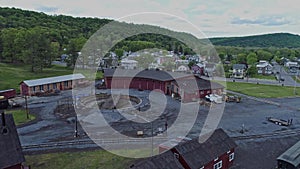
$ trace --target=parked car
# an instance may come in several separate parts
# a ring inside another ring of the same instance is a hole
[[[207,101],[213,102],[219,104],[223,102],[222,96],[216,95],[218,94],[209,94],[211,95],[206,95],[205,98]]]

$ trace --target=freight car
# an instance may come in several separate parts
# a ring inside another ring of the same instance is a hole
[[[8,89],[6,90],[0,90],[0,96],[3,96],[7,99],[14,98],[16,95],[16,90],[14,89]]]

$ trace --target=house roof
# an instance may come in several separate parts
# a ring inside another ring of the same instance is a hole
[[[169,72],[160,70],[156,70],[148,69],[150,70],[125,69],[106,69],[104,72],[104,76],[107,77],[133,77],[140,78],[151,79],[161,81],[171,81],[178,78],[189,77],[194,75],[181,73],[175,72]]]
[[[244,64],[233,64],[233,69],[237,69],[242,70],[240,69],[245,69],[248,67]]]
[[[26,80],[22,82],[26,84],[26,85],[30,87],[35,86],[41,85],[54,83],[66,81],[73,80],[84,79],[85,77],[85,76],[79,73],[80,74],[75,74],[60,76],[45,78],[38,79],[32,80]]]
[[[277,160],[281,160],[287,162],[291,164],[295,167],[298,167],[300,164],[300,141],[298,142],[294,145],[291,147],[277,158]]]
[[[138,63],[136,60],[131,60],[126,58],[126,59],[121,60],[121,63],[133,64]]]
[[[185,78],[177,80],[176,81],[175,83],[184,89],[185,92],[189,92],[192,93],[199,90],[206,90],[223,89],[224,87],[224,86],[218,83],[203,79],[197,76],[195,76],[195,79],[185,79]]]
[[[5,168],[19,164],[23,163],[25,160],[20,143],[19,139],[13,119],[13,116],[10,114],[5,114],[5,122],[6,124],[4,128],[3,123],[3,121],[1,120],[0,125],[0,168]],[[7,132],[8,133],[4,133],[5,127]],[[0,115],[1,118],[2,120],[2,115]]]
[[[129,168],[131,169],[184,169],[183,167],[171,151],[167,151],[162,154],[152,157],[148,158],[134,164]]]
[[[221,129],[218,129],[214,131],[214,132],[205,143],[199,143],[198,139],[194,139],[191,141],[186,142],[178,145],[173,148],[177,150],[177,151],[184,159],[187,163],[191,169],[198,169],[203,166],[204,166],[214,159],[234,148],[237,146],[233,140]]]
[[[258,64],[255,66],[258,68],[263,68],[269,66],[267,67],[272,67],[272,65],[267,62],[262,63]]]

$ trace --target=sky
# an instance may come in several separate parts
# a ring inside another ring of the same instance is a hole
[[[69,15],[77,17],[91,17],[106,18],[129,22],[151,24],[169,28],[177,31],[188,32],[194,34],[195,30],[201,31],[206,37],[218,37],[243,36],[270,33],[284,32],[296,34],[300,34],[300,17],[299,13],[300,7],[295,0],[204,0],[129,0],[86,0],[82,1],[76,0],[21,0],[0,0],[0,7],[12,7],[43,12],[49,14],[60,14]],[[130,19],[129,15],[140,16],[139,19]],[[161,15],[152,15],[151,12],[160,13],[164,13]],[[148,16],[146,17],[145,12]]]

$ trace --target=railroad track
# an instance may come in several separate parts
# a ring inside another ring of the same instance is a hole
[[[39,144],[23,145],[22,146],[24,152],[29,151],[37,151],[53,149],[65,148],[69,148],[88,147],[86,148],[94,147],[98,147],[98,145],[92,140],[87,139],[85,140],[76,140],[66,141],[52,142]],[[271,133],[258,134],[254,135],[246,135],[230,137],[233,139],[236,140],[247,140],[265,138],[269,138],[281,136],[289,136],[300,135],[300,129],[296,130],[287,130],[279,131]],[[149,138],[132,138],[128,139],[106,139],[96,140],[97,143],[101,145],[101,144],[105,145],[106,144],[110,145],[115,144],[121,144],[119,143],[126,144],[151,143],[153,139]],[[169,140],[167,138],[161,137],[163,138],[154,139],[154,141],[159,141],[161,142]]]
[[[266,138],[282,136],[287,136],[300,135],[300,129],[296,130],[287,130],[279,131],[271,133],[258,134],[254,135],[250,135],[236,136],[230,138],[233,138],[235,140],[246,140],[253,139]]]
[[[53,142],[37,144],[26,145],[22,145],[23,152],[24,151],[36,151],[48,149],[67,148],[74,148],[82,146],[91,147],[98,147],[97,143],[98,144],[111,144],[121,144],[119,143],[126,144],[148,143],[151,143],[153,139],[149,138],[132,138],[130,139],[109,139],[95,140],[95,142],[92,140],[79,140],[65,141]],[[155,141],[167,141],[167,138],[165,138],[161,137],[163,138],[157,138],[153,140]]]

